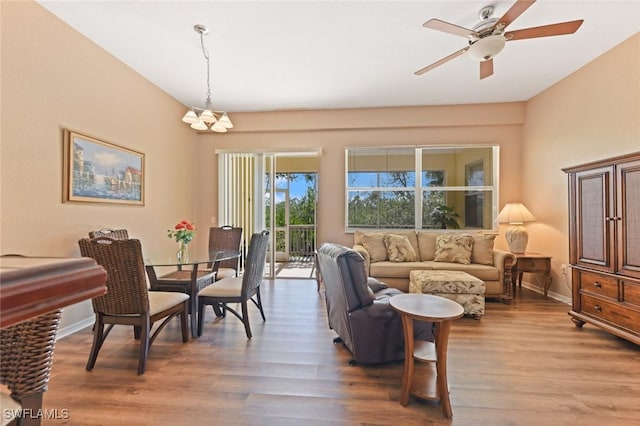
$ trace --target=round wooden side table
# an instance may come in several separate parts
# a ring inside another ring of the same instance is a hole
[[[449,397],[447,375],[447,355],[448,339],[452,320],[462,317],[464,313],[463,307],[454,301],[437,296],[425,294],[401,294],[390,298],[390,305],[400,313],[403,325],[405,346],[405,356],[400,403],[404,406],[408,405],[410,393],[422,399],[439,399],[445,417],[452,418],[452,410]],[[413,319],[421,321],[433,322],[435,326],[435,342],[414,341],[413,328]],[[432,367],[419,377],[414,377],[414,361],[426,363]],[[435,363],[435,375],[432,370]]]

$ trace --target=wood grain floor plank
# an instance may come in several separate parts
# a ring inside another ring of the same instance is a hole
[[[136,375],[138,348],[130,329],[116,327],[105,343],[92,373],[84,370],[92,339],[90,327],[57,342],[49,388],[44,397],[44,408],[70,411],[68,419],[43,419],[43,425],[282,425],[542,425],[640,425],[640,347],[588,325],[578,330],[567,315],[569,307],[522,288],[512,305],[487,301],[485,316],[480,320],[465,317],[452,323],[447,364],[454,419],[445,419],[437,402],[412,398],[407,408],[399,404],[402,362],[371,366],[348,366],[351,355],[343,345],[331,343],[335,333],[328,328],[323,292],[318,293],[313,280],[280,279],[263,285],[263,299],[267,321],[263,323],[256,310],[250,307],[253,338],[247,341],[242,324],[233,316],[216,320],[211,310],[207,310],[203,336],[182,344],[178,322],[167,325],[150,350],[146,374]]]

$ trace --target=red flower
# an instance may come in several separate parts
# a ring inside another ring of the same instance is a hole
[[[187,220],[183,220],[176,224],[173,230],[168,230],[168,237],[173,239],[177,242],[189,243],[193,238],[196,232],[196,226],[191,222]]]

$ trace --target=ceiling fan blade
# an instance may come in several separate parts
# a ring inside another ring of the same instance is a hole
[[[517,0],[515,4],[498,20],[498,24],[503,24],[505,27],[512,23],[516,19],[533,4],[536,0]]]
[[[493,75],[493,59],[488,59],[490,60],[480,62],[480,79],[483,79],[492,75]]]
[[[437,67],[463,54],[470,48],[465,46],[465,48],[457,51],[431,64],[419,70],[414,73],[416,75],[421,75],[432,69]]]
[[[477,34],[475,31],[462,27],[437,19],[431,19],[424,23],[423,27],[432,29],[465,37]]]
[[[518,40],[542,37],[561,35],[571,34],[575,33],[582,24],[584,20],[576,20],[567,22],[534,27],[512,31],[505,34],[506,40]]]

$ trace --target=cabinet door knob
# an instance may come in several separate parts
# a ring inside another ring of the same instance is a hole
[[[594,307],[597,312],[602,312],[602,307],[599,305],[595,305],[595,307]]]
[[[593,283],[593,285],[594,287],[599,289],[602,288],[602,284],[596,281],[596,282]]]

